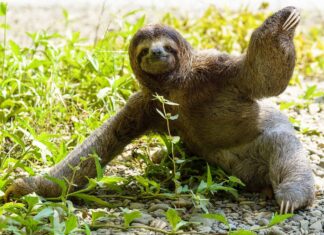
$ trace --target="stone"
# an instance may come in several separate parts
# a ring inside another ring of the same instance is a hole
[[[309,221],[307,220],[301,220],[300,223],[301,229],[303,229],[306,233],[308,231],[309,223]]]
[[[311,215],[315,217],[320,217],[324,214],[320,211],[318,210],[314,210],[310,212]]]
[[[212,228],[208,226],[198,226],[197,228],[200,233],[206,233],[207,234],[211,232],[212,230]]]
[[[133,202],[135,203],[130,203],[129,208],[132,209],[141,209],[145,208],[145,205],[143,203]]]
[[[153,227],[161,229],[165,229],[163,228],[167,227],[167,223],[164,221],[160,219],[155,219],[151,221],[150,226]]]
[[[159,218],[164,217],[167,215],[165,215],[165,211],[161,209],[159,209],[155,210],[152,214],[153,215],[156,217],[161,217]]]
[[[324,160],[323,157],[320,161],[319,166],[324,169]]]
[[[210,228],[212,227],[214,222],[215,222],[215,220],[202,217],[202,215],[200,214],[196,214],[190,217],[189,222],[198,223],[202,225],[203,226],[210,227]]]
[[[179,198],[179,199],[173,202],[173,205],[178,208],[191,208],[193,206],[193,202],[190,200],[182,198]]]
[[[267,225],[269,222],[269,220],[264,218],[262,218],[258,221],[258,225],[263,226]]]
[[[148,212],[156,211],[156,210],[160,209],[166,211],[170,208],[170,205],[163,203],[157,203],[159,204],[154,204],[151,206],[150,207],[148,210]]]
[[[300,215],[297,214],[293,216],[291,220],[295,221],[299,221],[298,222],[304,219],[304,217]]]
[[[134,219],[133,222],[139,223],[147,225],[149,225],[152,220],[154,219],[150,214],[142,213],[142,216],[139,218]]]
[[[322,222],[320,220],[316,222],[311,225],[310,228],[311,229],[315,232],[322,232],[323,230]]]

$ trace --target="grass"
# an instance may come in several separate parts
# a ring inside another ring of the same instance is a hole
[[[7,37],[6,4],[0,3],[0,16],[3,40],[0,46],[1,69],[0,96],[0,197],[13,179],[22,175],[34,175],[60,161],[78,144],[127,102],[128,97],[139,88],[130,69],[127,52],[128,44],[133,34],[146,23],[145,16],[136,11],[123,16],[121,28],[109,32],[94,45],[90,44],[86,46],[78,31],[69,36],[58,33],[38,32],[26,32],[32,41],[30,47],[23,47]],[[243,184],[236,177],[229,177],[220,170],[203,165],[202,169],[197,169],[197,159],[193,158],[187,159],[178,137],[149,135],[132,144],[141,151],[136,152],[137,158],[120,164],[137,166],[143,170],[143,174],[134,177],[118,176],[104,176],[91,180],[87,189],[72,195],[67,195],[58,202],[46,201],[35,195],[29,195],[17,201],[4,204],[0,201],[0,230],[5,231],[9,234],[88,234],[99,227],[114,227],[120,229],[129,229],[134,218],[141,216],[141,212],[123,211],[124,225],[99,224],[100,218],[114,216],[106,212],[92,212],[90,221],[76,215],[77,208],[70,202],[73,198],[107,207],[112,206],[107,199],[114,198],[126,198],[132,200],[158,198],[176,199],[183,197],[191,198],[195,202],[195,206],[208,215],[209,199],[211,195],[223,190],[237,197],[236,187]],[[195,20],[178,18],[170,14],[166,14],[161,21],[178,29],[195,48],[214,48],[232,53],[242,53],[246,49],[252,29],[260,25],[269,13],[265,8],[256,13],[243,9],[239,12],[220,12],[211,6],[200,19]],[[296,69],[291,83],[301,85],[300,81],[307,77],[324,78],[324,32],[317,25],[297,33],[295,42],[298,56]],[[163,233],[170,234],[179,233],[178,229],[188,225],[173,209],[166,213],[171,230]],[[306,102],[302,104],[290,104],[284,108],[297,107],[304,108],[316,98],[324,94],[315,87],[304,88]],[[148,153],[153,146],[166,150],[159,164],[153,162]],[[114,193],[106,195],[95,195],[93,188],[110,188]],[[218,215],[209,216],[226,224],[228,220]],[[127,188],[135,183],[135,193],[127,193]],[[169,122],[173,119],[162,110],[161,114]],[[68,13],[63,11],[68,28]],[[136,19],[135,24],[129,22],[134,15]],[[274,216],[276,222],[286,219]],[[167,106],[169,102],[160,97]],[[157,231],[150,227],[146,229]],[[201,175],[200,170],[206,174]]]

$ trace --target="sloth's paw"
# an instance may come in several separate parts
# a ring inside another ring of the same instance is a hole
[[[280,214],[291,213],[295,212],[294,211],[294,210],[306,207],[311,205],[314,199],[315,194],[314,191],[314,187],[311,186],[313,185],[303,185],[303,183],[299,182],[298,183],[292,182],[286,182],[288,183],[283,183],[278,186],[274,193],[275,193],[275,197],[277,202],[280,207]]]
[[[295,28],[298,24],[300,21],[300,11],[296,8],[292,7],[288,7],[288,8],[283,9],[283,11],[286,10],[289,12],[290,12],[288,16],[282,26],[282,30],[287,31],[288,31]]]

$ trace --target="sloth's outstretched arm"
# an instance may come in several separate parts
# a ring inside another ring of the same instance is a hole
[[[242,64],[242,69],[240,75],[239,83],[244,93],[248,95],[252,98],[259,98],[279,95],[279,94],[283,92],[287,86],[292,75],[295,64],[295,51],[293,41],[294,31],[300,20],[300,15],[298,10],[293,7],[286,7],[271,16],[258,28],[253,32],[246,55],[243,57]]]
[[[74,187],[69,190],[72,191],[79,187],[83,187],[87,182],[87,178],[96,177],[96,168],[94,158],[90,156],[95,152],[101,159],[101,164],[105,165],[115,156],[122,151],[125,146],[133,139],[141,135],[151,128],[153,123],[152,116],[155,116],[150,114],[152,102],[150,96],[139,92],[132,96],[128,101],[125,107],[121,110],[113,117],[106,121],[102,126],[97,129],[80,145],[73,150],[66,158],[56,165],[49,169],[48,174],[49,176],[62,179],[73,180]],[[6,201],[11,195],[20,196],[33,192],[45,197],[55,197],[60,195],[61,189],[58,185],[47,179],[42,176],[31,177],[18,179],[7,189],[5,196]],[[74,176],[71,167],[79,165],[81,165]],[[80,161],[83,156],[87,160]]]

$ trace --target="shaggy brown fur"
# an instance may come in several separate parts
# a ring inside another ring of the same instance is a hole
[[[286,210],[292,210],[310,205],[314,197],[314,181],[311,169],[303,151],[301,144],[294,134],[294,130],[285,115],[258,99],[278,95],[284,91],[292,75],[295,64],[295,52],[293,42],[293,34],[299,20],[299,14],[294,7],[287,7],[270,16],[252,35],[247,53],[236,57],[212,50],[196,51],[189,44],[178,32],[169,27],[161,25],[150,25],[139,30],[134,36],[130,44],[129,53],[132,68],[143,89],[131,97],[126,105],[118,114],[107,121],[61,162],[49,170],[48,174],[56,178],[71,180],[72,174],[70,167],[78,164],[81,157],[86,157],[95,151],[101,158],[101,162],[104,166],[115,156],[133,139],[151,130],[161,132],[165,131],[165,121],[155,112],[159,105],[153,98],[153,94],[157,93],[180,105],[168,107],[170,113],[179,114],[179,118],[171,123],[173,133],[180,136],[190,150],[210,162],[221,166],[229,173],[240,177],[252,191],[259,191],[271,185],[277,201]],[[11,194],[22,195],[32,192],[48,197],[58,196],[61,190],[58,186],[41,176],[18,179],[7,189],[6,198]],[[96,173],[94,159],[89,157],[82,164],[74,179],[74,184],[80,187],[85,185],[88,177],[94,177]]]

